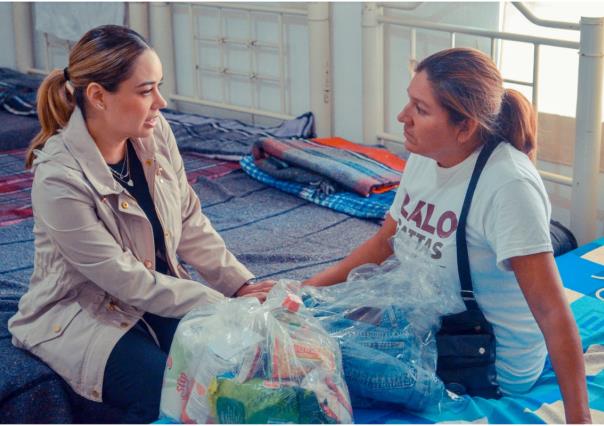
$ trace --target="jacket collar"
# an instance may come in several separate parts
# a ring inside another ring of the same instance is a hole
[[[96,191],[102,196],[122,193],[124,189],[113,177],[109,167],[102,156],[87,128],[81,111],[77,106],[73,112],[67,125],[61,132],[66,148],[80,166],[84,174]],[[152,140],[145,144],[143,140],[137,138],[133,140],[133,145],[141,159],[141,154],[154,156],[154,144]],[[152,152],[148,152],[147,146],[150,146]]]

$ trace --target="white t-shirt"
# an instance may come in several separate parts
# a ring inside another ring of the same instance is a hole
[[[546,353],[544,338],[530,310],[508,261],[512,257],[553,251],[549,231],[551,207],[544,185],[536,169],[526,155],[507,143],[500,143],[489,159],[478,181],[467,220],[466,234],[473,287],[478,305],[488,321],[492,324],[496,338],[496,369],[503,392],[516,393],[528,390],[538,378],[542,370]],[[449,168],[441,168],[433,159],[412,154],[407,163],[401,183],[389,213],[397,223],[397,238],[415,246],[417,251],[436,264],[445,268],[445,274],[459,286],[456,246],[456,230],[468,184],[478,156],[479,149],[461,163]]]

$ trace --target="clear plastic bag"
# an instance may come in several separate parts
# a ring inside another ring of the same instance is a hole
[[[402,244],[393,237],[394,255],[380,265],[369,264],[360,266],[351,272],[346,282],[328,287],[302,287],[301,295],[307,308],[322,324],[331,336],[337,339],[341,347],[345,377],[354,406],[367,407],[394,404],[416,411],[437,407],[447,396],[442,382],[436,374],[437,353],[435,336],[439,329],[441,316],[466,310],[459,294],[459,286],[447,279],[441,270],[425,262],[413,252],[411,246]]]
[[[327,334],[318,321],[309,314],[294,291],[300,287],[284,281],[277,284],[262,306],[255,298],[232,299],[193,310],[182,319],[174,337],[165,372],[160,406],[161,414],[174,420],[190,423],[352,423],[352,410],[341,366],[341,356],[337,342]]]
[[[272,289],[263,305],[251,298],[234,299],[194,310],[181,321],[173,342],[164,378],[161,405],[162,414],[182,422],[259,423],[352,423],[352,406],[367,407],[394,404],[416,411],[439,409],[449,398],[436,372],[437,353],[435,335],[440,326],[440,317],[465,310],[457,285],[446,278],[437,268],[424,262],[411,249],[393,238],[395,255],[380,265],[363,265],[352,271],[345,283],[327,287],[303,287],[299,281],[282,280]]]

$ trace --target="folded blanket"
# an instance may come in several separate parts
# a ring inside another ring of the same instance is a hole
[[[43,78],[36,76],[32,76],[25,74],[6,68],[0,68],[0,105],[9,112],[18,115],[36,115],[36,92]]]
[[[250,155],[244,157],[240,162],[242,169],[249,175],[255,179],[263,183],[317,204],[341,212],[354,216],[362,218],[366,218],[383,219],[394,199],[396,191],[392,190],[383,193],[373,194],[367,197],[349,192],[338,192],[334,194],[327,195],[317,187],[289,181],[276,179],[258,168],[254,162],[253,157]]]
[[[324,145],[347,150],[354,152],[360,153],[391,168],[392,169],[402,173],[405,167],[406,161],[388,150],[383,148],[358,144],[339,137],[328,137],[326,138],[317,138],[311,139],[315,142]]]
[[[294,119],[285,121],[277,126],[265,126],[246,124],[237,120],[212,118],[198,115],[178,113],[170,110],[163,110],[162,113],[170,124],[181,152],[186,151],[192,151],[213,158],[237,161],[250,152],[253,144],[264,137],[288,138],[309,138],[314,137],[314,115],[309,112],[301,115]]]
[[[396,163],[397,170],[363,153],[362,147],[342,139],[336,140],[328,140],[331,146],[327,145],[324,140],[315,141],[302,139],[293,139],[289,140],[269,138],[264,138],[253,145],[252,154],[257,167],[277,179],[286,180],[322,188],[326,195],[343,190],[352,191],[366,197],[373,193],[385,192],[394,188],[399,185],[404,159]],[[341,145],[347,146],[344,150]]]

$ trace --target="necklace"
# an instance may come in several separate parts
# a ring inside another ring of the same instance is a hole
[[[109,167],[114,177],[126,184],[130,187],[134,187],[134,183],[131,177],[130,169],[129,156],[129,150],[127,145],[126,148],[125,157],[120,172],[116,171],[113,167]]]

